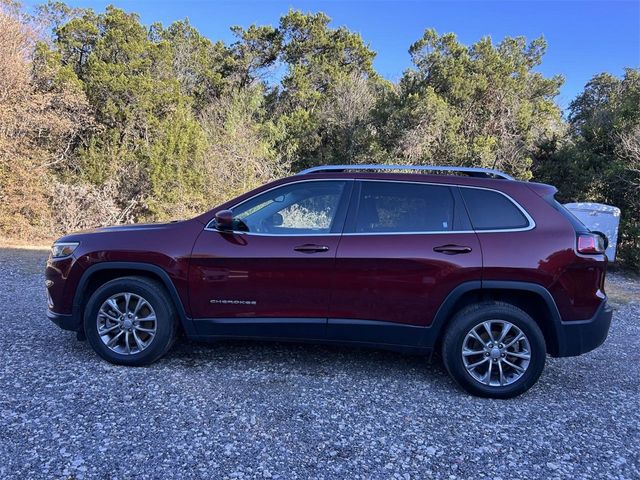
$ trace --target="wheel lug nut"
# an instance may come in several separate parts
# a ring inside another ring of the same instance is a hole
[[[485,352],[485,356],[489,356],[489,352]]]
[[[502,352],[501,357],[503,357],[504,359],[505,355],[504,352],[503,354]]]
[[[504,346],[505,345],[501,344],[499,346],[500,349],[504,348]]]

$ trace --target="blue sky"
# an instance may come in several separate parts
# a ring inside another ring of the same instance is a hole
[[[223,0],[215,1],[193,0],[174,1],[88,0],[69,0],[70,5],[101,10],[108,4],[139,13],[144,24],[159,21],[165,24],[187,17],[200,32],[212,39],[233,40],[228,28],[233,25],[247,26],[253,23],[276,25],[280,16],[292,8],[310,12],[323,11],[331,17],[333,26],[345,26],[359,33],[377,54],[375,66],[379,73],[390,80],[397,80],[410,64],[407,48],[421,36],[426,27],[434,27],[440,33],[455,32],[463,43],[469,44],[488,34],[497,42],[505,36],[523,35],[530,39],[543,35],[548,43],[547,53],[539,70],[546,75],[563,74],[566,82],[557,101],[565,108],[594,74],[605,71],[621,76],[625,67],[640,67],[640,0],[568,1],[399,1],[383,0],[313,1]],[[27,1],[29,6],[40,2]]]

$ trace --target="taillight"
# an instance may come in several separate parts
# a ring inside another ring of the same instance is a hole
[[[588,234],[579,234],[577,238],[577,251],[582,254],[601,254],[605,252],[605,242],[602,236],[597,234],[590,233]]]

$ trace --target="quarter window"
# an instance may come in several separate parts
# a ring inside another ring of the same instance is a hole
[[[255,197],[243,203],[232,209],[238,229],[256,233],[283,235],[292,234],[317,234],[330,233],[335,219],[345,185],[345,181],[315,181],[295,183],[276,188]]]
[[[517,229],[529,227],[529,221],[519,208],[507,197],[499,192],[488,190],[462,187],[460,190],[465,202],[474,229],[479,230],[494,230]]]
[[[441,232],[453,230],[454,216],[454,199],[450,188],[446,186],[428,185],[394,182],[366,182],[362,182],[355,226],[355,233],[420,232]]]

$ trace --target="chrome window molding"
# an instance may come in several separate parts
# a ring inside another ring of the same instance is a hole
[[[273,234],[263,233],[249,232],[233,230],[221,230],[214,227],[208,227],[208,226],[203,229],[206,231],[212,231],[220,233],[231,233],[241,235],[257,236],[270,237],[315,237],[336,236],[340,236],[344,234],[340,233],[315,233],[293,234]]]
[[[401,232],[355,232],[343,233],[344,236],[356,236],[360,235],[364,236],[379,235],[417,235],[426,234],[430,235],[449,234],[474,233],[499,233],[522,232],[534,229],[536,225],[534,220],[522,206],[510,196],[503,192],[492,188],[444,183],[426,182],[421,182],[405,180],[373,179],[357,179],[363,182],[379,182],[406,183],[423,185],[444,186],[460,188],[470,188],[484,190],[499,193],[508,199],[525,217],[528,223],[526,227],[484,230],[480,230],[470,229],[471,230],[429,231]]]
[[[460,231],[416,231],[382,232],[350,232],[341,234],[344,236],[370,236],[393,235],[431,235],[454,234],[470,234],[477,233],[472,230],[462,230]]]
[[[271,234],[230,230],[220,230],[213,226],[215,219],[211,219],[203,230],[224,233],[229,233],[254,236],[275,237],[296,237],[319,236],[364,236],[387,235],[433,235],[452,234],[475,233],[479,234],[488,233],[506,233],[530,231],[536,227],[536,223],[526,210],[515,200],[507,194],[499,190],[492,188],[444,183],[412,181],[406,180],[372,179],[336,178],[326,179],[307,179],[285,183],[271,188],[255,195],[231,207],[230,211],[258,196],[284,186],[301,183],[324,181],[348,181],[402,183],[425,185],[480,189],[498,193],[504,196],[524,215],[528,222],[526,227],[483,230],[433,231],[384,232],[360,232],[337,233]]]
[[[524,216],[529,224],[525,227],[513,228],[492,229],[474,230],[474,232],[479,234],[484,233],[522,232],[531,230],[535,228],[536,224],[534,220],[526,210],[515,200],[509,195],[499,190],[483,187],[462,185],[458,185],[458,188],[469,188],[492,191],[500,194],[507,198]]]
[[[245,235],[249,234],[249,232],[233,230],[222,230],[217,228],[213,226],[208,226],[214,221],[212,220],[204,229],[204,231],[209,231],[221,233],[231,233],[239,235]]]

